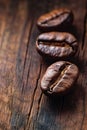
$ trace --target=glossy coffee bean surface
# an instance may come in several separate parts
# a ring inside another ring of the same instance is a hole
[[[58,95],[67,93],[72,87],[76,80],[78,76],[79,71],[77,66],[76,65],[69,62],[63,61],[58,61],[60,62],[55,62],[55,63],[48,67],[41,81],[41,88],[44,93],[48,95]]]
[[[75,54],[77,50],[78,46],[78,44],[77,40],[72,34],[65,32],[47,32],[49,33],[44,33],[38,36],[37,40],[36,41],[36,48],[37,50],[40,54],[41,55],[47,58],[56,59],[60,59],[58,60],[63,59],[69,57]]]
[[[39,17],[38,22],[37,20],[37,25],[39,28],[40,29],[45,30],[43,31],[47,30],[45,31],[49,30],[48,31],[52,30],[50,31],[57,29],[61,29],[67,26],[72,24],[73,20],[73,14],[71,10],[62,8],[63,9],[56,9],[50,12]]]

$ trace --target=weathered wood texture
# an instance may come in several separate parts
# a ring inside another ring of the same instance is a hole
[[[0,130],[87,130],[87,72],[87,0],[52,0],[54,1],[48,0],[0,0]],[[73,10],[75,16],[73,26],[69,31],[74,34],[77,38],[79,42],[79,46],[78,51],[75,58],[69,60],[71,61],[79,66],[80,74],[74,90],[67,95],[56,99],[51,99],[42,94],[40,87],[40,81],[48,65],[44,60],[40,57],[35,48],[35,41],[37,37],[40,33],[36,26],[36,20],[40,15],[49,11],[56,8],[60,8],[61,7],[65,7],[69,8]]]

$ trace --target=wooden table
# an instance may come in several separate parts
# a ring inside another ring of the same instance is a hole
[[[87,0],[47,0],[0,0],[0,130],[87,130]],[[71,31],[77,38],[79,43],[79,47],[76,55],[73,59],[69,60],[79,66],[80,74],[74,90],[65,96],[57,98],[51,98],[53,99],[47,97],[41,92],[40,87],[40,82],[43,75],[46,69],[49,65],[40,57],[36,50],[35,46],[35,42],[37,37],[40,33],[36,26],[36,20],[40,15],[57,8],[61,8],[62,7],[66,7],[73,10],[74,15],[74,19],[73,28]]]

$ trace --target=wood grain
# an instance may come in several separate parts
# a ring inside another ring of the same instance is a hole
[[[87,107],[86,103],[87,101],[87,65],[87,43],[86,45],[87,39],[87,0],[80,0],[76,2],[75,0],[60,0],[62,1],[54,0],[55,1],[45,0],[37,2],[37,0],[27,1],[29,0],[1,0],[0,3],[0,130],[87,130]],[[36,25],[37,18],[41,15],[56,8],[60,8],[62,7],[66,7],[73,10],[74,16],[74,22],[72,27],[68,30],[77,37],[79,43],[79,47],[75,57],[72,59],[68,59],[72,62],[78,65],[80,72],[79,78],[75,85],[75,89],[67,95],[62,97],[54,98],[48,98],[41,92],[40,87],[40,82],[43,75],[46,69],[50,64],[43,60],[39,55],[36,50],[35,46],[35,42],[37,37],[40,33]]]

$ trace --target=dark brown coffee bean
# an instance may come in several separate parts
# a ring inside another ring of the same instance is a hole
[[[57,62],[48,67],[48,68],[45,73],[41,81],[41,88],[44,93],[48,95],[56,95],[56,94],[58,95],[63,94],[69,91],[72,87],[76,80],[78,76],[79,71],[77,66],[76,65],[69,62],[64,61],[61,61]]]
[[[55,10],[54,10],[48,13],[43,15],[38,19],[37,23],[38,27],[44,31],[46,30],[47,32],[47,30],[50,31],[60,29],[65,27],[69,25],[70,24],[72,24],[73,20],[73,14],[71,10],[65,9],[57,9]]]
[[[78,45],[76,38],[72,35],[72,34],[64,32],[50,32],[48,33],[44,33],[40,35],[39,36],[37,39],[36,43],[36,47],[38,51],[41,55],[46,57],[47,59],[47,57],[53,59],[61,59],[66,58],[73,55],[73,53],[74,55],[77,49]]]

